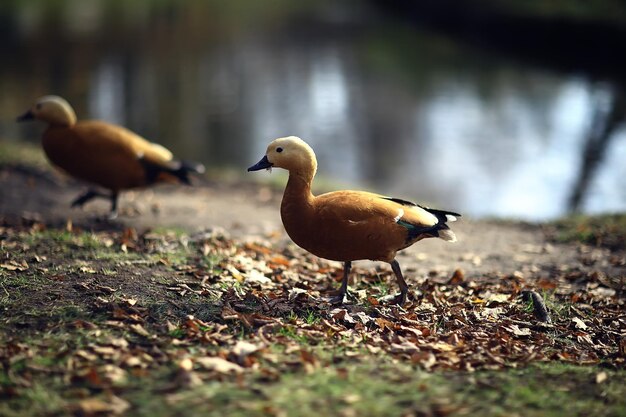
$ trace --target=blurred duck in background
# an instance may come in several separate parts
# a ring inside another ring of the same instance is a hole
[[[72,207],[81,206],[96,197],[103,197],[109,199],[111,203],[110,219],[117,217],[118,196],[121,191],[149,186],[163,182],[177,182],[190,185],[189,173],[204,173],[204,166],[200,164],[175,160],[171,152],[163,146],[151,142],[123,127],[100,121],[78,121],[75,112],[66,100],[57,96],[46,96],[37,100],[31,109],[17,118],[18,122],[30,120],[40,120],[49,124],[43,134],[42,143],[44,151],[51,163],[76,178],[106,189],[108,193],[91,188],[72,202]]]
[[[352,261],[366,259],[390,263],[400,288],[400,294],[391,298],[392,302],[402,305],[406,302],[408,289],[399,264],[395,258],[397,251],[404,249],[425,238],[438,238],[451,242],[456,242],[456,236],[446,223],[454,221],[461,215],[453,212],[432,209],[399,199],[362,191],[337,191],[315,196],[310,191],[317,168],[317,161],[313,149],[299,137],[278,138],[269,144],[265,156],[247,171],[255,171],[275,167],[284,168],[290,172],[281,205],[281,217],[287,233],[297,245],[317,256],[344,263],[344,273],[338,296],[331,301],[342,304],[347,296],[348,278]]]

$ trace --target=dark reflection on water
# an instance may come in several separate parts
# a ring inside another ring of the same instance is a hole
[[[407,26],[366,8],[351,11],[335,2],[242,1],[232,2],[112,2],[66,0],[61,2],[17,2],[0,10],[0,33],[5,40],[0,48],[0,138],[35,138],[41,127],[15,125],[12,120],[36,97],[53,92],[68,98],[82,118],[99,118],[124,125],[153,140],[164,144],[181,157],[199,159],[213,167],[240,170],[257,161],[271,138],[294,134],[308,140],[315,149],[320,163],[320,174],[350,186],[363,187],[479,216],[491,215],[542,219],[564,214],[580,188],[579,207],[588,212],[626,210],[626,139],[620,117],[604,140],[592,139],[602,124],[609,124],[612,106],[624,96],[611,80],[597,81],[580,74],[558,74],[495,56]],[[590,153],[590,141],[601,147],[601,152]],[[602,162],[585,164],[585,154]]]

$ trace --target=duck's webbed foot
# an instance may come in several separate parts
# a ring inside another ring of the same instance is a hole
[[[329,297],[328,300],[329,303],[335,305],[340,305],[349,303],[349,299],[350,295],[348,292],[346,292],[342,294],[340,293],[336,295]]]
[[[408,289],[407,292],[401,292],[397,294],[389,295],[379,298],[378,301],[384,304],[397,305],[401,306],[405,304],[407,300],[407,297]]]

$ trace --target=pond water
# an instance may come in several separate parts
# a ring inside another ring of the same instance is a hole
[[[320,176],[343,186],[360,187],[476,216],[502,216],[534,220],[554,218],[569,211],[574,190],[582,190],[578,207],[585,212],[626,211],[626,131],[621,123],[600,145],[596,154],[590,151],[594,136],[621,97],[611,80],[601,80],[578,73],[557,72],[468,46],[457,40],[424,31],[361,4],[358,9],[328,1],[211,2],[66,0],[54,2],[10,2],[0,9],[0,139],[36,141],[42,126],[14,124],[14,117],[24,111],[39,96],[56,93],[71,101],[80,118],[96,118],[118,123],[172,149],[179,157],[203,161],[213,170],[227,169],[242,172],[262,156],[268,142],[278,136],[297,135],[308,141],[317,152]]]

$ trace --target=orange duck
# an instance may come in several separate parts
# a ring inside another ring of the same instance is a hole
[[[297,245],[319,257],[344,262],[344,273],[338,296],[333,298],[334,302],[344,302],[347,294],[348,278],[352,261],[366,259],[390,263],[400,288],[400,294],[392,300],[401,305],[406,302],[408,289],[395,253],[422,239],[436,237],[454,243],[457,238],[445,223],[455,221],[459,214],[420,206],[410,202],[363,191],[337,191],[315,196],[311,193],[311,185],[317,169],[316,157],[311,147],[297,136],[276,139],[270,143],[264,157],[247,171],[255,171],[275,167],[284,168],[290,172],[281,205],[281,216],[286,232]]]
[[[162,146],[151,142],[123,127],[100,121],[77,121],[75,112],[67,101],[57,96],[46,96],[37,100],[33,107],[16,120],[21,121],[37,119],[48,123],[48,128],[43,132],[42,145],[46,155],[52,163],[76,178],[109,190],[109,195],[92,188],[72,201],[72,207],[81,206],[96,197],[105,197],[111,201],[110,218],[116,218],[117,212],[118,194],[124,190],[149,186],[156,183],[178,181],[189,185],[189,172],[202,173],[204,169],[203,165],[174,160],[171,152]]]

